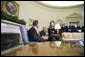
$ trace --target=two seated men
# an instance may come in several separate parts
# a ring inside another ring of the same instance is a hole
[[[47,40],[48,38],[48,36],[42,36],[41,38],[38,32],[38,30],[39,24],[37,20],[36,19],[33,23],[33,27],[31,27],[28,31],[29,41],[38,42],[42,42]]]

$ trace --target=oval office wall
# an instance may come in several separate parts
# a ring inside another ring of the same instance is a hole
[[[59,19],[60,21],[61,19],[60,24],[61,22],[61,21],[62,21],[62,24],[63,23],[67,25],[69,25],[70,22],[73,21],[71,22],[76,21],[74,22],[80,21],[80,23],[79,23],[81,26],[84,25],[84,18],[80,18],[79,16],[83,16],[82,15],[84,12],[84,5],[82,4],[77,6],[71,7],[60,8],[56,7],[52,7],[43,5],[40,3],[38,3],[34,1],[28,1],[30,2],[22,1],[24,2],[20,1],[15,1],[20,5],[19,10],[19,18],[24,19],[26,22],[26,28],[28,29],[32,26],[29,26],[29,21],[30,23],[29,18],[36,20],[40,21],[39,22],[39,31],[41,31],[43,26],[46,26],[48,28],[50,23],[52,20],[56,22],[54,23],[59,23],[58,21]],[[74,18],[73,20],[71,17],[79,17],[76,19]]]
[[[13,21],[11,21],[7,19],[12,19],[12,20],[15,20],[13,18],[6,18],[6,20],[1,20],[2,21],[1,24],[3,25],[1,26],[2,35],[3,37],[1,37],[1,40],[3,40],[3,41],[1,41],[3,43],[1,44],[2,47],[1,47],[1,49],[3,48],[4,50],[1,50],[1,54],[4,56],[4,55],[11,55],[12,56],[13,55],[14,56],[22,55],[22,56],[25,55],[25,56],[28,56],[31,55],[32,56],[32,55],[35,55],[36,56],[36,55],[40,55],[41,56],[42,55],[46,56],[46,55],[54,55],[54,56],[57,55],[58,56],[58,55],[61,56],[61,55],[71,55],[72,56],[72,53],[73,55],[83,55],[84,53],[83,47],[84,47],[84,3],[83,4],[75,5],[75,6],[67,6],[66,8],[65,6],[52,6],[52,5],[49,5],[40,1],[11,1],[14,2],[14,4],[13,3],[9,3],[9,5],[12,5],[12,6],[8,12],[6,7],[6,3],[7,1],[4,2],[1,2],[2,7],[1,10],[2,10],[7,13],[8,15],[12,15],[12,16],[18,16],[19,20],[21,20],[20,23],[16,23],[17,22],[17,20],[13,22]],[[43,31],[45,33],[45,36],[48,36],[44,39],[44,37],[41,36],[41,37],[39,36],[39,33],[37,33]],[[37,25],[33,25],[34,23],[32,24],[32,23],[35,20],[39,21],[37,22]],[[11,14],[11,12],[13,13],[14,12],[14,10],[16,10],[17,9],[17,11],[15,13],[17,13],[17,14]],[[78,24],[83,27],[77,27],[77,29],[73,28],[76,27]],[[26,25],[22,24],[24,22],[24,19],[26,21]],[[39,40],[40,38],[43,38],[43,41],[40,40],[39,42],[37,40]],[[43,27],[46,27],[46,30],[43,29]],[[67,26],[62,27],[63,24]],[[36,54],[34,54],[36,51],[39,51],[39,52],[37,52]],[[37,30],[38,27],[38,24],[39,24],[39,29]],[[11,8],[13,8],[13,10],[11,11]],[[23,22],[21,22],[23,18]],[[16,7],[14,6],[15,3]],[[4,18],[1,18],[1,19],[4,19]],[[32,27],[32,25],[35,27]],[[71,26],[71,25],[74,25],[74,26]],[[29,33],[29,32],[32,32],[32,33]],[[15,46],[12,48],[12,46]],[[79,49],[76,49],[76,48],[79,48]],[[15,7],[13,8],[13,6]],[[9,11],[11,11],[10,13]],[[53,22],[52,24],[51,22]],[[77,29],[79,29],[78,31]],[[76,32],[74,32],[75,30]],[[49,38],[48,40],[47,38]],[[32,40],[33,38],[34,40]],[[4,48],[6,48],[5,50]],[[20,49],[18,49],[19,47]],[[69,28],[66,28],[69,27]],[[68,50],[68,53],[67,53]],[[15,8],[17,8],[15,9]],[[70,24],[72,24],[70,25]],[[69,29],[69,28],[71,28]],[[12,33],[14,33],[12,34]],[[30,36],[30,35],[32,35]],[[8,36],[10,36],[8,37]],[[17,36],[15,37],[15,36]],[[38,36],[36,37],[36,36]],[[53,38],[51,39],[51,38]],[[20,40],[18,41],[18,40]],[[33,42],[33,41],[35,41]],[[65,52],[63,53],[63,52]],[[68,54],[68,53],[70,53]],[[10,7],[10,6],[9,6]],[[3,16],[3,15],[2,15]],[[39,22],[39,23],[38,22]],[[32,28],[31,27],[32,27]],[[30,29],[31,28],[31,29]],[[62,29],[63,28],[63,29]],[[82,29],[81,29],[82,28]],[[10,34],[9,33],[10,33]],[[8,34],[9,34],[9,35]],[[29,35],[29,36],[28,35]],[[29,38],[30,37],[30,38]],[[31,40],[30,39],[31,39]],[[36,41],[35,40],[36,40]],[[57,47],[57,48],[56,48]],[[64,53],[65,53],[65,54]]]
[[[21,32],[25,32],[23,33],[22,34],[23,39],[24,43],[26,40],[26,42],[30,40],[29,39],[27,35],[27,29],[30,29],[28,28],[33,27],[29,25],[29,21],[30,23],[29,18],[31,18],[35,20],[39,20],[39,31],[41,31],[43,26],[46,26],[48,29],[50,21],[54,20],[57,25],[57,23],[69,25],[69,23],[70,21],[75,22],[73,21],[77,22],[80,21],[80,23],[79,23],[81,26],[84,25],[84,20],[83,22],[84,18],[82,17],[81,17],[84,11],[84,4],[79,5],[75,6],[63,7],[63,8],[48,6],[49,5],[45,6],[47,5],[43,3],[43,5],[41,2],[29,1],[30,2],[23,1],[25,2],[19,1],[14,1],[17,2],[16,5],[18,2],[19,6],[19,18],[23,19],[22,18],[26,21],[26,28],[24,27],[19,27],[21,28]],[[75,18],[74,19],[70,17],[79,17],[75,20]],[[24,6],[28,6],[29,7],[24,7]]]
[[[21,2],[23,1],[15,1],[20,5],[19,18],[23,18],[26,22],[26,29],[25,27],[21,27],[21,31],[22,29],[21,33],[22,32],[24,31],[23,30],[27,31],[27,28],[28,30],[31,26],[29,24],[29,18],[31,18],[35,20],[38,20],[39,22],[39,31],[41,31],[43,26],[46,26],[48,29],[50,21],[54,20],[56,23],[59,23],[58,19],[59,20],[63,22],[59,22],[63,24],[69,25],[70,20],[71,21],[74,21],[75,20],[75,22],[78,21],[80,21],[80,24],[81,26],[85,24],[82,24],[85,22],[83,20],[85,19],[78,17],[81,19],[76,20],[71,18],[69,17],[77,17],[83,14],[84,9],[83,4],[82,4],[78,6],[73,7],[61,8],[56,7],[52,8],[49,6],[47,6],[47,7],[37,2],[33,1],[25,2],[26,1]],[[29,39],[28,37],[27,34],[25,36],[25,33],[27,33],[27,32],[25,32],[24,33],[22,33],[23,41],[25,42],[26,41],[27,43],[26,37],[27,39],[28,38],[28,40],[29,43]],[[24,6],[28,6],[29,7],[24,7]]]

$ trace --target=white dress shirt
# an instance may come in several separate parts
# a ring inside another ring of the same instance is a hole
[[[37,32],[37,34],[39,34],[38,30],[34,25],[34,27]]]

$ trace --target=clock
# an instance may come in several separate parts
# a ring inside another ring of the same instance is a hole
[[[7,1],[6,4],[6,8],[8,12],[12,15],[16,14],[17,10],[16,5],[11,1]]]

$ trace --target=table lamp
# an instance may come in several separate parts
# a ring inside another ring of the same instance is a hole
[[[60,24],[56,24],[55,27],[55,29],[61,29],[61,28]]]
[[[59,29],[61,29],[61,28],[60,24],[56,24],[55,27],[56,30],[57,28],[57,36],[59,36],[60,38]],[[60,47],[61,43],[61,41],[58,41],[54,43],[57,45],[55,46]]]
[[[60,24],[56,24],[55,27],[56,30],[57,28],[57,35],[59,35],[59,29],[61,29],[61,28]]]

